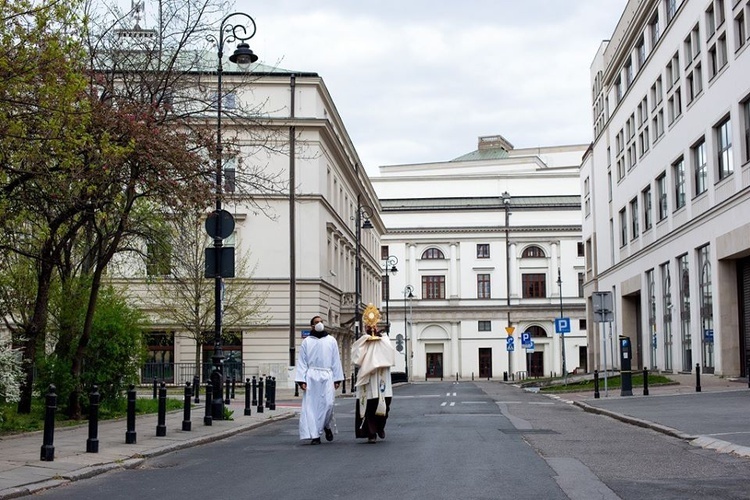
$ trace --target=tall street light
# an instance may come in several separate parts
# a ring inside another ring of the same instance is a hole
[[[567,383],[567,378],[566,359],[564,334],[562,331],[560,334],[561,339],[562,359],[562,368],[564,383]],[[561,320],[564,316],[563,305],[562,286],[561,273],[558,267],[558,276],[557,283],[559,288],[560,306],[560,316]]]
[[[413,293],[414,289],[412,285],[407,285],[403,291],[404,295],[404,344],[405,366],[405,374],[407,382],[409,381],[409,360],[408,349],[410,334],[407,321],[407,312],[406,301],[409,300],[409,305],[411,308],[411,302],[414,297]]]
[[[243,70],[258,59],[246,42],[256,34],[256,25],[253,17],[241,12],[236,12],[228,15],[221,21],[218,38],[211,35],[207,37],[217,44],[218,52],[216,109],[217,107],[216,156],[215,174],[216,178],[215,195],[216,208],[211,223],[207,222],[207,228],[214,239],[213,252],[213,275],[215,279],[215,319],[213,369],[211,376],[211,381],[213,388],[212,419],[223,420],[224,404],[222,396],[223,374],[222,327],[223,305],[223,277],[233,277],[234,255],[230,252],[224,252],[222,240],[230,235],[235,224],[230,213],[222,210],[222,184],[223,164],[222,127],[222,109],[223,91],[222,87],[224,44],[235,41],[239,42],[236,49],[229,59]],[[229,24],[231,18],[242,18],[243,24]],[[225,260],[231,259],[231,263]]]
[[[362,268],[361,245],[361,229],[372,229],[373,227],[370,219],[371,215],[371,208],[361,204],[360,195],[357,196],[357,211],[355,215],[355,246],[355,317],[355,339],[359,339],[361,332],[361,313],[362,291]]]
[[[506,273],[506,298],[507,320],[507,326],[506,331],[509,337],[512,336],[511,315],[510,311],[511,307],[510,290],[510,260],[509,225],[511,195],[506,191],[501,194],[503,203],[505,215],[505,227]],[[513,373],[512,368],[512,352],[508,350],[508,369],[509,375]]]
[[[396,266],[398,262],[398,257],[390,255],[385,260],[384,274],[385,282],[385,288],[384,292],[386,304],[386,333],[390,334],[389,304],[390,286],[390,275],[394,275],[397,274],[398,270]]]

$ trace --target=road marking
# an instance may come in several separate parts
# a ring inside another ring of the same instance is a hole
[[[465,404],[487,404],[487,402],[485,401],[463,401],[460,403]]]
[[[440,406],[443,407],[447,405],[447,402],[442,402]]]
[[[497,404],[519,404],[522,402],[520,401],[497,401],[497,400],[493,402]]]
[[[455,402],[451,402],[450,405],[452,407],[454,407],[455,406]]]
[[[527,404],[532,405],[553,405],[556,403],[552,402],[530,402]]]

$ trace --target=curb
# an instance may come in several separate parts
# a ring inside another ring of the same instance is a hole
[[[10,488],[0,491],[0,500],[12,499],[30,495],[76,481],[89,478],[119,469],[133,469],[139,467],[148,459],[176,451],[224,439],[272,423],[295,417],[297,412],[290,412],[283,415],[274,416],[270,415],[266,420],[239,425],[233,428],[223,430],[216,433],[169,444],[136,454],[127,459],[90,466],[83,467],[78,470],[62,473],[57,478],[44,480],[37,482]]]

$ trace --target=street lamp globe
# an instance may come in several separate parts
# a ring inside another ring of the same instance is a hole
[[[243,42],[244,43],[239,43],[233,54],[228,59],[232,62],[238,65],[240,69],[245,70],[253,63],[258,60],[258,56],[250,49],[248,44]]]

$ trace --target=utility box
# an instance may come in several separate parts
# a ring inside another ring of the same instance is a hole
[[[621,396],[632,396],[632,379],[631,362],[632,358],[630,337],[625,336],[619,336],[620,350],[621,382]]]

